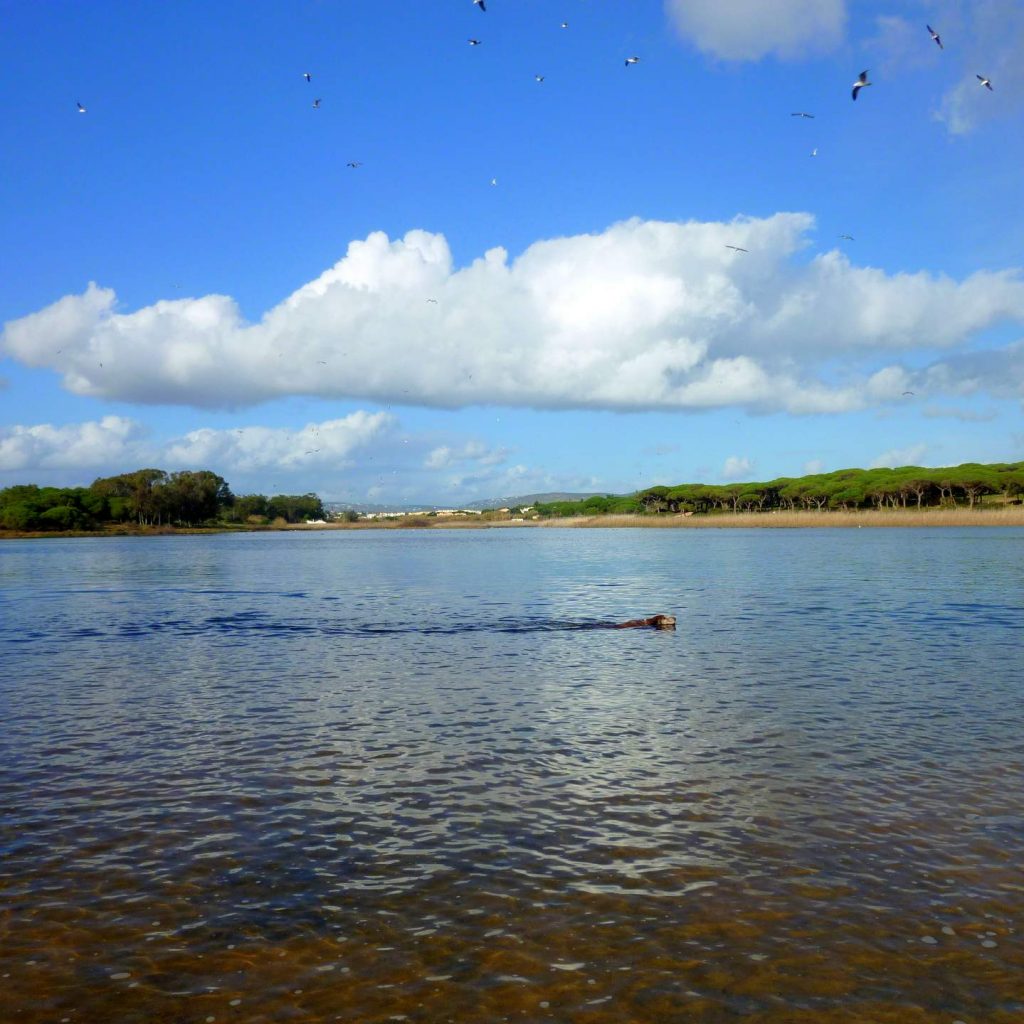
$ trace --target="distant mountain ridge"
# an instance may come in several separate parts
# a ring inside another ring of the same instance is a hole
[[[521,507],[550,502],[563,501],[581,501],[596,495],[603,495],[609,492],[601,491],[577,492],[549,492],[509,497],[496,498],[467,504],[459,507],[474,509],[489,509],[507,507]]]

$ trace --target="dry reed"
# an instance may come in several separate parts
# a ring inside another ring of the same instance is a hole
[[[1024,506],[1004,507],[994,509],[957,507],[953,508],[860,510],[846,511],[782,511],[729,513],[705,515],[652,515],[630,514],[583,517],[537,521],[538,525],[549,527],[607,528],[624,527],[663,528],[786,528],[883,527],[1024,526]]]
[[[725,513],[702,515],[665,514],[610,514],[561,518],[521,520],[438,518],[412,515],[408,519],[364,520],[355,523],[297,524],[285,528],[293,530],[372,530],[409,528],[448,529],[515,528],[522,527],[567,528],[807,528],[999,526],[1024,527],[1024,506],[1001,506],[997,508],[971,508],[957,506],[941,508],[834,511],[784,511]]]

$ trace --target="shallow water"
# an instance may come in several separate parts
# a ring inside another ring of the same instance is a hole
[[[1004,1022],[1024,1020],[1024,652],[1024,530],[578,531],[527,529],[22,541],[0,543],[0,971],[6,1019],[23,1022],[502,1021]],[[588,628],[661,612],[678,615],[676,632]]]

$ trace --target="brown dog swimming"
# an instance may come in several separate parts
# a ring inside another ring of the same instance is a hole
[[[626,622],[614,625],[612,628],[645,628],[668,629],[674,630],[676,626],[676,617],[669,615],[659,614],[643,619],[630,620]]]

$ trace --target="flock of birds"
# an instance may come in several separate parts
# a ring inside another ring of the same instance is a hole
[[[852,84],[851,97],[856,102],[860,90],[872,84],[868,78],[868,70],[864,70]],[[925,24],[930,37],[940,49],[944,49],[940,34],[930,26]],[[993,87],[989,78],[980,74],[975,75],[982,86],[992,92]],[[627,67],[638,64],[642,58],[636,55],[625,57],[624,64]],[[487,12],[486,0],[472,0],[473,5],[483,12]],[[815,115],[805,112],[795,112],[792,116],[812,119]],[[480,46],[483,40],[473,37],[467,39],[470,46]],[[313,109],[320,109],[323,100],[318,96],[312,103]],[[86,114],[87,108],[80,102],[76,102],[77,109],[80,114]],[[312,72],[305,71],[302,76],[307,83],[312,83]],[[535,80],[539,83],[543,83],[546,76],[536,73]],[[349,162],[347,166],[352,167],[362,166],[360,162]],[[568,30],[568,22],[562,21],[560,27]],[[816,148],[811,155],[817,155]],[[491,184],[497,184],[493,179]]]
[[[869,70],[863,70],[852,84],[851,94],[852,100],[856,101],[861,90],[873,84],[868,78]],[[940,34],[927,23],[926,29],[930,37],[940,49],[945,49]],[[993,91],[991,80],[986,76],[976,74],[979,84],[988,90]],[[640,63],[641,58],[635,54],[624,58],[624,64],[627,68]],[[795,111],[790,116],[806,119],[814,119],[815,115],[806,111]],[[473,5],[483,12],[487,11],[486,0],[472,0]],[[729,244],[725,247],[739,253],[747,253],[750,251],[740,246]],[[482,44],[482,39],[472,37],[467,40],[469,45],[475,47]],[[347,161],[346,167],[356,169],[362,166],[362,161]],[[313,77],[312,72],[306,71],[302,75],[307,84],[312,83]],[[322,100],[319,96],[312,101],[312,108],[317,109],[321,108]],[[80,102],[76,103],[79,114],[86,114],[87,108]],[[542,73],[534,76],[536,82],[543,83],[546,79]],[[839,239],[853,241],[854,237],[848,234],[840,234]],[[495,187],[498,183],[497,178],[490,178],[490,184]],[[564,21],[559,25],[563,29],[568,29],[568,22]],[[810,155],[815,158],[818,154],[818,149],[814,148]]]

